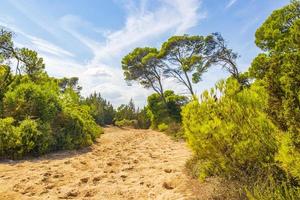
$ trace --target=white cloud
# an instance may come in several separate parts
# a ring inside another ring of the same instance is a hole
[[[226,6],[225,8],[227,9],[233,6],[237,1],[238,0],[230,0]]]
[[[145,102],[145,99],[152,91],[147,90],[138,85],[131,87],[127,86],[120,68],[115,68],[120,65],[121,58],[127,53],[137,46],[152,45],[154,41],[159,40],[164,35],[182,34],[187,33],[189,29],[197,25],[200,19],[203,19],[206,15],[199,10],[201,6],[201,0],[160,0],[160,6],[153,10],[147,9],[147,1],[143,0],[140,4],[135,4],[134,1],[126,0],[126,7],[128,14],[124,25],[121,29],[113,31],[103,30],[98,28],[76,16],[70,15],[63,16],[60,21],[61,28],[68,32],[91,50],[94,56],[85,67],[85,71],[79,75],[81,81],[84,87],[83,93],[87,94],[94,91],[99,91],[113,103],[117,105],[128,101],[133,97],[138,97],[137,104],[142,106]],[[104,38],[104,42],[100,42],[89,38],[81,32],[82,28],[87,28],[96,32],[100,32]],[[166,82],[166,86],[171,85]]]
[[[201,0],[187,0],[183,1],[179,0],[161,0],[161,6],[153,11],[147,10],[146,5],[146,1],[142,1],[140,6],[135,5],[132,1],[126,1],[129,15],[126,19],[124,27],[119,30],[105,33],[106,40],[102,43],[87,38],[73,27],[83,26],[87,23],[75,16],[64,16],[61,20],[62,28],[70,33],[84,44],[91,49],[95,56],[92,63],[96,64],[104,60],[114,59],[114,58],[119,57],[127,51],[139,45],[144,45],[149,44],[150,41],[166,33],[177,34],[182,34],[187,32],[189,28],[196,26],[199,20],[205,16],[205,14],[200,14],[199,9],[201,5]]]
[[[36,47],[38,51],[47,53],[52,54],[57,56],[61,56],[63,57],[65,56],[74,57],[74,54],[61,48],[58,46],[54,45],[54,44],[47,41],[43,39],[36,37],[28,35],[27,36],[30,40],[33,46],[34,45]]]

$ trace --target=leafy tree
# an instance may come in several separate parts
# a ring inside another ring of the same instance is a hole
[[[11,58],[15,52],[14,53],[12,37],[13,36],[12,32],[6,30],[2,28],[0,28],[0,62],[1,64]]]
[[[299,132],[300,128],[300,102],[299,98],[300,84],[300,40],[299,36],[300,24],[300,1],[294,1],[291,4],[281,9],[274,11],[272,14],[256,32],[256,45],[267,53],[260,54],[254,61],[250,70],[252,76],[256,78],[265,80],[265,86],[268,90],[269,96],[269,107],[268,111],[276,123],[284,130],[290,130],[293,132]]]
[[[18,54],[16,58],[19,60],[20,60],[24,63],[20,66],[21,72],[22,72],[26,74],[33,80],[37,80],[42,73],[44,73],[45,65],[42,58],[39,58],[37,52],[31,50],[26,48],[23,48],[19,50],[18,49],[17,54]]]
[[[300,33],[300,1],[292,1],[289,5],[274,11],[256,32],[256,45],[266,52],[258,55],[253,62],[250,71],[250,75],[258,80],[262,80],[268,93],[268,106],[266,110],[269,115],[282,131],[288,132],[282,135],[280,150],[278,156],[278,160],[280,161],[283,168],[288,173],[300,180],[300,166],[299,162],[300,152]]]
[[[159,56],[163,60],[167,67],[164,71],[164,75],[168,77],[172,77],[176,79],[180,83],[187,87],[192,96],[194,93],[192,85],[192,81],[190,80],[189,73],[192,73],[192,79],[194,83],[198,83],[201,79],[201,75],[207,70],[209,66],[205,62],[204,58],[204,54],[209,54],[211,50],[207,48],[207,42],[205,37],[201,36],[191,36],[186,35],[182,36],[174,36],[168,39],[162,46]]]
[[[152,88],[156,93],[160,95],[165,103],[164,91],[163,87],[162,82],[163,65],[161,61],[157,56],[159,51],[155,48],[150,48],[146,47],[144,48],[137,48],[127,55],[122,59],[122,68],[124,72],[125,80],[129,81],[136,81],[146,88]]]
[[[213,50],[211,54],[208,58],[208,63],[210,63],[210,65],[221,65],[223,69],[224,69],[234,78],[239,82],[241,86],[249,86],[248,77],[243,74],[240,73],[237,65],[236,60],[238,58],[238,54],[234,52],[233,51],[232,49],[228,48],[226,42],[220,33],[214,33],[206,37],[209,44],[209,48]]]

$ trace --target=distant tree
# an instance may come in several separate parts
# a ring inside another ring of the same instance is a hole
[[[78,77],[74,77],[68,78],[65,77],[59,80],[59,86],[62,92],[64,92],[69,88],[75,91],[79,94],[82,89],[82,87],[78,85],[78,81],[79,81]]]
[[[191,95],[195,95],[194,94],[192,83],[199,83],[201,80],[201,76],[207,71],[210,66],[215,65],[220,65],[228,71],[235,78],[241,82],[246,80],[242,79],[238,70],[236,62],[238,55],[228,48],[222,36],[218,33],[214,33],[205,37],[203,36],[191,36],[187,35],[179,36],[174,36],[170,38],[163,44],[158,57],[164,61],[165,66],[164,75],[167,77],[171,77],[176,79],[180,83],[184,85],[189,91]]]
[[[140,110],[138,108],[137,113],[137,118],[138,128],[144,129],[148,129],[150,127],[151,123],[151,122],[148,111],[147,107],[144,107],[144,108]]]
[[[128,104],[123,104],[118,107],[116,111],[115,117],[115,121],[119,121],[124,119],[129,120],[135,120],[136,118],[136,110],[133,100],[131,99]]]
[[[45,64],[43,63],[43,59],[39,57],[38,56],[37,52],[34,51],[26,48],[22,48],[17,50],[17,57],[14,57],[18,60],[22,61],[22,65],[20,67],[21,72],[22,72],[28,75],[33,81],[38,79],[41,74],[45,73],[44,68],[45,70]]]
[[[164,91],[162,83],[163,64],[162,64],[161,60],[157,58],[158,52],[157,48],[150,48],[147,47],[143,48],[137,48],[127,55],[122,59],[122,68],[124,72],[125,80],[129,82],[136,81],[140,83],[143,87],[148,88],[152,88],[163,100],[165,103]]]
[[[104,99],[100,94],[101,93],[94,93],[92,94],[84,100],[84,104],[85,104],[89,105],[91,114],[97,123],[97,124],[102,125],[108,125],[113,123],[114,115],[115,117],[115,112],[113,107],[111,103]]]

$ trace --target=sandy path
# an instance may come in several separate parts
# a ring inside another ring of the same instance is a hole
[[[178,143],[173,141],[167,136],[162,133],[146,130],[124,130],[116,128],[107,128],[97,143],[90,148],[79,151],[61,152],[44,156],[38,159],[32,159],[24,161],[13,162],[0,162],[0,199],[93,199],[196,199],[193,195],[191,182],[184,172],[184,165],[190,154],[184,143]]]

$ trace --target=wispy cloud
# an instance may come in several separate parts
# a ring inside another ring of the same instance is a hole
[[[226,6],[225,8],[228,9],[234,5],[237,1],[238,0],[230,0]]]
[[[149,0],[142,0],[138,2],[131,0],[123,0],[127,15],[124,20],[124,26],[117,30],[108,30],[94,26],[91,22],[84,20],[78,16],[67,14],[59,19],[59,23],[52,19],[47,19],[47,24],[41,19],[32,14],[29,6],[24,6],[12,0],[10,2],[33,22],[49,33],[53,33],[51,23],[55,26],[56,35],[67,34],[82,44],[89,48],[92,54],[92,58],[84,63],[78,61],[73,53],[44,39],[24,33],[16,27],[14,30],[26,37],[30,48],[37,50],[44,58],[47,70],[51,75],[60,76],[78,76],[83,87],[83,94],[87,95],[94,91],[101,92],[105,98],[107,98],[116,105],[129,101],[130,98],[137,98],[137,105],[143,105],[146,97],[151,91],[144,89],[138,85],[131,87],[127,86],[123,78],[122,70],[120,70],[120,61],[122,57],[134,48],[138,46],[152,46],[166,37],[176,34],[182,34],[187,33],[192,28],[198,25],[199,21],[206,17],[206,13],[201,10],[201,4],[202,0],[160,0],[155,8],[149,8]],[[92,35],[99,34],[99,39],[92,38],[85,32],[91,32]],[[139,94],[135,94],[138,88]]]
[[[137,46],[138,45],[149,45],[150,41],[166,33],[173,34],[182,34],[187,32],[191,28],[197,25],[200,19],[205,18],[205,13],[199,11],[201,4],[201,0],[188,0],[184,1],[178,0],[163,0],[158,8],[152,11],[146,8],[146,1],[142,1],[141,5],[137,5],[130,1],[132,3],[125,4],[129,14],[125,21],[125,25],[119,30],[108,32],[105,36],[105,42],[100,44],[97,42],[87,38],[74,28],[74,23],[78,25],[86,23],[82,20],[78,20],[78,17],[74,16],[64,16],[61,20],[62,27],[67,31],[77,38],[84,44],[90,48],[94,53],[95,56],[93,62],[95,64],[101,61],[119,56],[127,50]]]
[[[104,97],[109,98],[113,103],[118,104],[123,103],[136,96],[137,87],[139,88],[139,105],[143,104],[147,95],[152,92],[141,88],[141,86],[128,87],[123,79],[122,71],[116,67],[120,66],[120,61],[123,56],[137,46],[142,46],[153,45],[153,43],[161,38],[161,36],[187,33],[189,29],[196,26],[200,20],[206,17],[206,13],[201,11],[201,0],[188,0],[184,1],[178,0],[164,0],[160,1],[160,6],[151,11],[147,6],[148,2],[144,0],[137,4],[134,1],[126,0],[126,8],[128,15],[125,20],[124,26],[118,30],[109,30],[101,31],[104,41],[100,42],[90,38],[81,32],[84,27],[97,32],[98,28],[78,17],[79,16],[67,15],[63,16],[60,20],[61,28],[69,33],[90,49],[94,56],[85,67],[85,71],[79,76],[83,83],[89,87],[88,92],[95,91],[101,91]],[[88,93],[84,89],[83,93]],[[117,96],[114,94],[122,94]],[[145,99],[141,98],[142,95]]]
[[[49,26],[47,22],[49,22],[49,16],[46,17],[38,8],[34,8],[28,5],[35,5],[33,4],[29,4],[28,1],[21,1],[9,0],[10,3],[26,17],[38,26],[43,29],[49,33],[50,33],[57,36],[58,34],[56,33],[58,33],[53,26]]]

